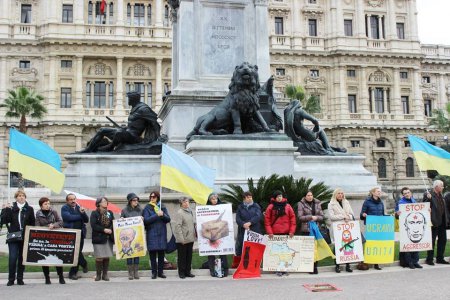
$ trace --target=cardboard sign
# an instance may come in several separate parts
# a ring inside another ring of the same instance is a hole
[[[369,215],[366,219],[366,230],[365,232],[366,242],[364,246],[364,263],[381,264],[393,263],[394,259],[395,230],[394,221],[394,217],[390,216],[373,216]]]
[[[399,219],[400,245],[400,252],[408,252],[432,250],[432,235],[431,230],[430,203],[425,203],[400,204],[399,207],[400,214]]]
[[[145,256],[147,251],[146,246],[145,232],[144,225],[142,218],[140,216],[136,217],[117,219],[113,221],[113,227],[115,240],[116,250],[116,259],[124,259]]]
[[[345,222],[333,222],[333,229],[335,244],[335,252],[336,260],[337,264],[357,262],[364,260],[363,248],[361,235],[360,226],[358,221],[353,221]]]

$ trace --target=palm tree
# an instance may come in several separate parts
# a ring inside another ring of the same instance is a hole
[[[438,109],[433,111],[434,117],[430,118],[429,125],[435,126],[438,130],[444,133],[449,133],[450,131],[450,120],[446,115],[450,116],[450,103],[447,103],[445,110]]]
[[[291,85],[287,85],[285,88],[285,92],[286,96],[290,98],[291,100],[295,100],[295,99],[300,101],[304,110],[308,113],[318,113],[321,111],[319,99],[316,96],[312,95],[307,99],[305,99],[305,92],[303,87],[299,86]]]
[[[15,118],[20,118],[19,128],[19,132],[26,133],[27,119],[28,116],[35,119],[42,119],[47,110],[43,104],[44,97],[34,92],[25,87],[20,87],[15,90],[8,90],[9,95],[5,100],[3,104],[0,104],[0,107],[4,107],[7,108],[6,117]]]

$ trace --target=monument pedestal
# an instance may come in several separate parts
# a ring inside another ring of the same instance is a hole
[[[295,149],[291,139],[284,134],[278,133],[259,133],[255,134],[214,136],[193,136],[187,143],[185,152],[201,164],[217,170],[215,184],[217,189],[228,184],[236,184],[246,187],[248,178],[258,179],[262,176],[270,176],[271,174],[290,175],[294,173],[294,153]]]
[[[143,194],[155,189],[159,190],[160,176],[160,155],[103,155],[69,154],[64,157],[68,160],[68,165],[65,171],[66,179],[64,189],[77,192],[94,197],[102,195],[112,196],[111,195],[121,196],[125,198],[128,193],[133,192],[137,194]]]

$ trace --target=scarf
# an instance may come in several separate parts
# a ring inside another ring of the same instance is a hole
[[[243,202],[244,207],[247,209],[252,205],[253,205],[254,202],[253,201],[249,203],[245,202]]]
[[[161,209],[160,208],[157,204],[156,202],[156,204],[151,202],[149,202],[149,205],[152,206],[155,212],[155,213],[159,213],[157,212]]]
[[[100,215],[100,221],[102,225],[106,228],[110,227],[111,220],[110,220],[109,216],[109,212],[105,209],[106,210],[100,209],[98,209],[98,211]]]
[[[287,202],[284,198],[282,202],[277,202],[276,200],[272,199],[271,200],[275,213],[276,216],[279,217],[280,217],[286,214],[285,209]]]
[[[22,204],[21,204],[18,202],[16,202],[17,206],[19,209],[18,220],[20,229],[22,230],[23,229],[22,222],[21,214],[23,209],[26,204],[26,202],[25,202]]]

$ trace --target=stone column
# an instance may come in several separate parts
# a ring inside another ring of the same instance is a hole
[[[46,8],[47,16],[47,22],[50,23],[56,23],[59,21],[57,15],[56,15],[59,10],[56,8],[60,5],[62,9],[61,3],[56,3],[56,0],[48,0],[46,1],[47,5],[47,10]],[[4,0],[2,1],[6,1],[8,0]]]
[[[372,113],[376,113],[375,97],[375,89],[374,87],[370,87],[371,97],[372,101],[371,105]]]
[[[78,135],[75,137],[76,151],[78,151],[82,150],[82,137],[79,135]]]
[[[372,38],[371,29],[371,25],[370,20],[371,22],[371,15],[367,14],[369,15],[366,15],[367,21],[367,36],[369,39]]]
[[[79,113],[81,114],[83,109],[83,78],[82,76],[83,72],[82,68],[83,64],[83,56],[76,56],[76,78],[75,85],[76,83],[75,89],[75,93],[74,110]]]
[[[155,98],[155,108],[158,112],[162,105],[162,60],[161,58],[157,58],[156,61],[156,77]]]
[[[116,99],[115,110],[119,112],[120,113],[123,109],[124,108],[123,101],[123,57],[119,56],[117,58],[116,56],[117,71],[117,75],[116,82],[117,80],[116,87]]]
[[[84,9],[85,1],[87,4],[87,1],[81,0],[75,0],[74,3],[74,16],[73,14],[74,20],[74,24],[75,24],[79,25],[84,24]]]
[[[116,0],[115,6],[116,8],[116,16],[117,14],[116,21],[118,26],[123,26],[124,24],[124,0]]]
[[[417,66],[417,68],[413,70],[413,101],[412,112],[414,113],[415,117],[416,120],[420,121],[424,120],[424,110],[423,106],[422,95],[420,87],[420,70]]]
[[[409,27],[410,39],[416,41],[418,40],[417,15],[416,2],[416,1],[417,0],[412,0],[408,1],[409,5],[408,9],[409,23]],[[404,27],[408,28],[408,25]]]
[[[294,48],[299,47],[301,47],[302,41],[301,39],[303,30],[302,29],[304,25],[304,22],[301,22],[302,17],[303,17],[300,11],[299,1],[293,1],[292,5],[293,5],[292,17],[293,21],[293,26]]]
[[[361,66],[360,71],[360,76],[359,80],[360,84],[359,100],[357,104],[358,105],[359,103],[359,109],[357,105],[357,108],[359,113],[364,117],[364,116],[368,116],[370,112],[369,103],[369,94],[367,83],[366,66]]]
[[[90,83],[90,91],[91,91],[90,95],[91,95],[89,99],[89,108],[99,108],[94,106],[95,104],[94,98],[95,94],[95,83],[96,82],[92,81]]]
[[[163,8],[163,4],[164,6],[163,0],[156,0],[155,5],[155,22],[156,20],[155,26],[158,27],[162,27],[163,25],[162,20]]]
[[[10,19],[9,21],[10,16],[8,12],[9,12],[9,6],[11,1],[3,0],[4,1],[0,1],[1,8],[0,11],[0,24],[4,23],[5,24],[9,23]],[[12,14],[11,17],[12,19]]]
[[[383,113],[386,114],[389,112],[387,98],[387,89],[389,88],[383,88]]]
[[[338,22],[337,15],[337,3],[341,2],[338,0],[331,0],[330,9],[330,22],[328,22],[327,27],[328,25],[327,33],[328,31],[327,36],[337,37],[337,28],[338,27],[337,22]]]
[[[394,86],[393,87],[393,92],[390,94],[393,96],[391,100],[391,114],[396,115],[396,116],[402,114],[403,114],[401,101],[400,74],[399,69],[398,67],[394,67],[393,72],[393,82]]]
[[[386,38],[389,39],[395,39],[397,38],[396,25],[395,3],[395,0],[389,0],[387,13],[389,25],[388,27],[388,31],[386,33]]]
[[[339,69],[339,95],[338,102],[340,118],[343,119],[344,115],[346,120],[349,117],[348,104],[348,95],[347,91],[346,74],[346,69],[344,66],[340,66]]]
[[[256,51],[256,62],[259,67],[259,78],[263,81],[267,80],[270,76],[270,56],[269,51],[261,51],[261,49],[269,49],[269,41],[268,37],[269,35],[267,26],[268,14],[268,1],[266,0],[264,1],[255,1],[256,19],[256,28],[255,43],[256,49],[253,50]]]
[[[379,32],[379,37],[380,39],[384,39],[383,34],[383,28],[382,15],[380,15],[378,16]]]
[[[365,22],[366,18],[364,11],[364,0],[357,0],[356,3],[356,22],[357,22],[356,26],[356,30],[355,32],[357,37],[362,38],[366,36],[366,26]]]
[[[50,56],[49,59],[49,68],[48,81],[49,79],[48,88],[48,106],[49,114],[55,113],[55,109],[57,108],[56,89],[57,71],[56,60],[56,56]]]
[[[337,35],[339,37],[344,36],[344,20],[342,6],[342,2],[341,0],[337,0],[336,3],[336,17],[337,27],[336,25]]]
[[[7,57],[5,56],[1,56],[0,59],[0,70],[4,70],[2,71],[0,71],[0,103],[3,103],[5,98],[7,97],[7,70]],[[4,115],[2,114],[1,114],[2,116]]]
[[[446,74],[444,73],[440,73],[439,76],[439,93],[437,107],[439,109],[443,109],[445,112],[445,106],[447,102],[447,98],[445,84],[445,78]]]

